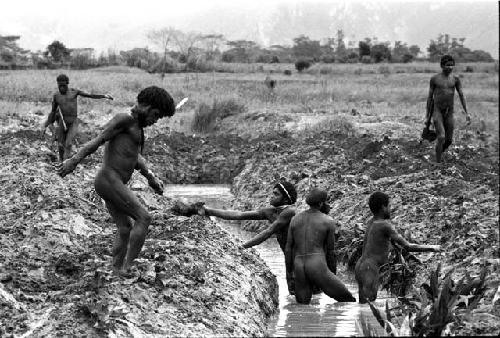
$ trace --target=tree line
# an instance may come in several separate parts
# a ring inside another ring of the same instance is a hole
[[[361,41],[346,41],[344,31],[338,30],[336,36],[315,40],[303,35],[294,38],[292,46],[274,45],[264,47],[251,40],[228,40],[221,34],[203,34],[195,32],[184,32],[171,27],[148,31],[146,37],[156,48],[156,52],[146,47],[117,52],[111,49],[96,56],[92,48],[68,48],[62,41],[54,41],[46,47],[45,51],[32,52],[21,48],[16,44],[21,36],[0,36],[0,68],[58,68],[62,67],[80,69],[113,65],[124,65],[141,68],[150,72],[211,71],[210,63],[216,62],[237,63],[297,63],[305,68],[314,62],[331,63],[378,63],[383,62],[404,63],[420,60],[437,61],[443,54],[451,54],[459,62],[490,62],[495,61],[488,52],[481,50],[472,50],[464,46],[465,38],[452,37],[448,34],[439,34],[436,39],[431,39],[424,55],[418,45],[409,45],[402,41],[395,41],[393,45],[388,41],[380,41],[375,37],[368,37]]]

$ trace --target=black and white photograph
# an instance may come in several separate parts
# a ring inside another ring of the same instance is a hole
[[[499,105],[499,40],[500,2],[491,0],[363,0],[85,0],[3,1],[0,7],[0,337],[235,337],[500,336]]]

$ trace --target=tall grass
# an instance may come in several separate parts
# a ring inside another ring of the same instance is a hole
[[[231,99],[214,100],[211,107],[205,103],[201,103],[196,110],[191,126],[192,132],[207,133],[213,132],[216,128],[218,122],[230,116],[243,113],[247,110],[244,104],[238,103],[236,99],[230,98]]]

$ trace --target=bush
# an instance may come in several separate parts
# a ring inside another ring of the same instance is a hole
[[[273,55],[271,61],[271,63],[280,63],[280,61],[278,57],[279,56]]]
[[[465,71],[466,72],[470,73],[474,72],[474,68],[471,66],[466,66]]]
[[[298,72],[302,72],[303,70],[307,69],[311,66],[311,62],[307,60],[299,60],[295,62],[295,68],[296,68]]]
[[[290,70],[284,70],[283,73],[284,75],[288,75],[288,76],[292,75],[292,71]]]
[[[201,103],[196,110],[191,126],[191,131],[206,133],[216,130],[216,126],[219,121],[230,116],[245,112],[246,110],[245,105],[238,102],[234,99],[230,98],[225,100],[218,101],[214,100],[212,107],[204,103]]]

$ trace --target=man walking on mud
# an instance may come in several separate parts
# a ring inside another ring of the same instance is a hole
[[[144,128],[152,125],[161,118],[174,115],[175,109],[174,102],[170,95],[163,89],[155,86],[151,86],[142,90],[137,97],[137,103],[131,110],[129,114],[124,113],[118,114],[107,123],[102,133],[84,145],[76,154],[59,165],[58,172],[62,177],[72,172],[83,159],[97,150],[99,146],[106,143],[102,166],[96,176],[95,181],[95,190],[104,201],[118,228],[113,249],[113,266],[116,272],[124,272],[130,268],[134,260],[139,254],[144,243],[151,217],[146,209],[141,204],[137,198],[126,185],[135,170],[139,170],[157,194],[163,194],[163,185],[148,168],[144,159],[141,155],[144,143]]]
[[[202,206],[198,212],[200,215],[213,216],[227,220],[266,220],[272,224],[270,226],[242,245],[245,248],[250,248],[263,242],[275,234],[278,242],[283,252],[285,252],[285,245],[287,241],[288,228],[291,220],[295,215],[295,209],[292,205],[296,202],[297,194],[295,187],[290,183],[285,181],[275,184],[270,201],[271,206],[251,211],[240,211],[217,209]],[[293,275],[287,273],[287,277],[288,290],[292,295],[294,291],[293,282]]]
[[[310,191],[306,198],[309,209],[296,215],[290,223],[285,251],[287,273],[295,275],[295,296],[298,303],[309,304],[313,293],[313,285],[317,286],[327,295],[340,302],[355,302],[356,300],[342,282],[333,274],[336,270],[335,245],[335,239],[336,225],[334,221],[328,214],[330,208],[327,202],[327,191],[315,188]]]
[[[389,197],[385,193],[379,192],[375,192],[370,196],[368,204],[370,209],[373,214],[373,218],[369,220],[365,233],[362,255],[356,264],[355,269],[355,275],[358,285],[360,303],[366,303],[366,301],[374,301],[377,297],[379,285],[379,270],[383,265],[388,263],[388,257],[391,240],[411,252],[440,251],[440,245],[420,245],[407,242],[396,230],[393,225],[389,222],[390,216]]]
[[[68,88],[69,83],[69,79],[65,74],[61,74],[56,79],[59,91],[58,93],[54,94],[52,104],[52,110],[42,128],[42,133],[44,134],[47,127],[56,121],[58,122],[58,126],[56,130],[56,134],[58,145],[59,160],[62,161],[70,157],[73,140],[76,136],[78,132],[77,111],[77,97],[79,96],[96,99],[100,99],[104,98],[112,100],[114,98],[107,94],[89,94],[77,89]]]
[[[436,157],[436,162],[441,164],[442,154],[451,144],[454,130],[454,94],[456,88],[466,117],[467,123],[470,123],[470,116],[466,107],[466,101],[462,89],[460,78],[451,74],[456,63],[451,55],[444,55],[441,59],[440,63],[442,72],[433,76],[430,81],[430,86],[427,101],[427,114],[428,118],[432,117],[437,136],[437,142],[435,147]]]

